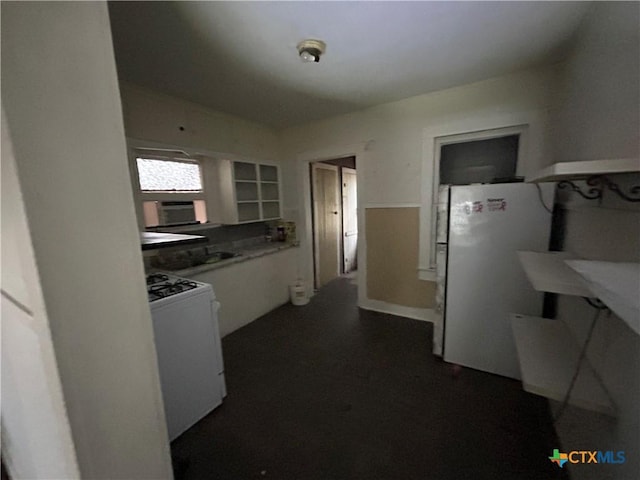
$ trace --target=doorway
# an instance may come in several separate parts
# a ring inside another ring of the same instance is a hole
[[[354,272],[357,268],[357,188],[355,156],[311,163],[310,167],[314,266],[314,278],[315,288],[319,288],[342,274]]]

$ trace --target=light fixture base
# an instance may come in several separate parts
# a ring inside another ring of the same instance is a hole
[[[326,45],[324,41],[313,39],[307,39],[298,43],[297,48],[300,57],[303,62],[311,62],[318,63],[322,54],[326,51]]]

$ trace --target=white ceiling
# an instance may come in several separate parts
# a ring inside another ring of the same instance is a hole
[[[109,6],[119,75],[124,80],[278,128],[294,125],[424,93],[473,82],[558,59],[589,7],[588,2],[110,2]],[[317,38],[327,42],[327,51],[318,64],[301,63],[295,45],[304,38]]]

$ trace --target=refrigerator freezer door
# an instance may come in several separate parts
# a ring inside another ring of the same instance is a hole
[[[536,292],[529,283],[517,257],[517,250],[547,251],[550,230],[551,216],[541,205],[535,185],[529,184],[498,184],[494,185],[460,186],[451,187],[445,326],[444,359],[449,362],[513,378],[520,379],[516,349],[509,320],[510,313],[540,316],[542,308],[542,293]],[[551,204],[553,185],[542,185],[547,206]]]

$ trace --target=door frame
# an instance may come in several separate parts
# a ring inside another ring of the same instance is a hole
[[[491,113],[484,112],[480,115],[468,117],[438,126],[428,127],[423,130],[422,140],[422,162],[419,259],[418,270],[420,280],[435,281],[435,253],[433,249],[434,199],[437,203],[437,184],[439,184],[439,152],[441,144],[435,145],[438,138],[462,135],[479,135],[478,140],[504,135],[491,135],[497,130],[511,129],[515,127],[524,129],[520,134],[519,157],[516,174],[524,177],[544,167],[545,151],[541,147],[545,134],[544,122],[546,114],[526,111],[506,113],[501,112]]]
[[[355,169],[347,167],[340,167],[340,183],[341,205],[342,210],[341,213],[341,253],[342,251],[341,260],[341,271],[345,274],[347,269],[345,257],[345,245],[347,236],[347,232],[345,228],[344,200],[345,184],[344,180],[345,176],[345,173],[356,175],[356,204],[357,202],[357,164]],[[356,235],[358,235],[358,226],[356,222]],[[356,266],[357,264],[357,251],[356,253]],[[356,216],[357,214],[357,204],[356,206]],[[357,243],[356,245],[356,251],[357,249]]]
[[[315,194],[315,189],[311,187],[312,203],[312,226],[313,246],[314,268],[314,287],[319,289],[320,279],[320,275],[319,240],[315,227],[318,217],[317,204]],[[312,184],[315,188],[315,182],[316,179],[315,172],[320,169],[334,171],[336,174],[336,181],[334,185],[337,202],[336,204],[337,214],[341,220],[343,212],[342,210],[341,189],[340,187],[341,177],[340,167],[319,162],[312,162],[310,165],[312,170],[311,177]],[[342,247],[341,240],[342,221],[341,221],[340,226],[336,231],[336,245],[337,249],[336,262],[336,270],[339,277],[342,271],[340,263]]]
[[[364,232],[362,211],[364,206],[365,190],[361,179],[365,177],[367,149],[370,142],[332,146],[322,149],[301,152],[296,155],[298,202],[302,209],[298,214],[300,225],[300,255],[299,274],[309,286],[314,282],[314,271],[311,194],[311,176],[309,164],[344,157],[354,156],[356,160],[356,176],[358,184],[357,196],[358,210],[358,232]],[[367,301],[366,292],[366,240],[364,234],[359,233],[357,251],[358,258],[361,259],[357,272],[358,306],[365,305]]]

